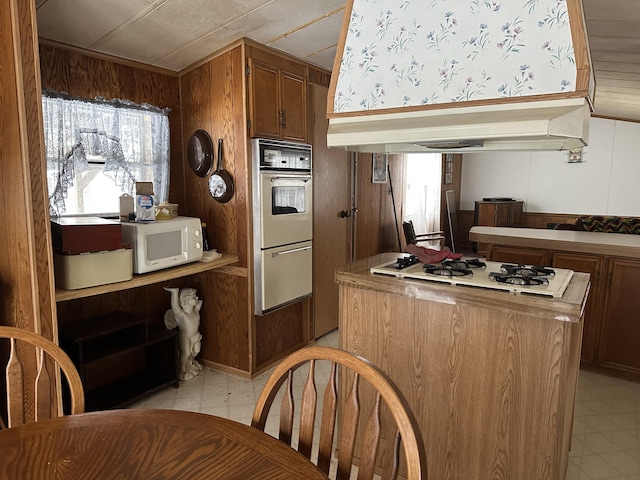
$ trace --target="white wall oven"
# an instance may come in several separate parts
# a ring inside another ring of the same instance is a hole
[[[255,314],[262,315],[312,295],[312,177],[311,173],[312,151],[311,145],[263,139],[252,139],[253,174],[252,183],[254,196],[253,211],[254,278]]]

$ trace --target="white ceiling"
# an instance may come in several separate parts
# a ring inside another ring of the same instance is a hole
[[[41,39],[148,64],[178,72],[219,50],[241,37],[247,37],[328,70],[332,69],[345,4],[345,0],[36,0],[39,35]],[[596,77],[595,115],[640,121],[640,0],[583,0],[594,72]]]

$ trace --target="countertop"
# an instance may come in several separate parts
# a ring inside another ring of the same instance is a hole
[[[629,258],[640,259],[640,235],[612,233],[523,228],[474,226],[470,229],[469,239],[474,242],[485,243],[497,245],[556,250],[584,253],[616,256]]]
[[[554,299],[535,295],[515,294],[510,292],[463,286],[455,286],[438,282],[404,279],[383,275],[370,274],[369,269],[382,263],[392,261],[402,254],[398,253],[383,253],[336,269],[335,278],[337,284],[378,291],[384,293],[401,295],[422,300],[453,304],[467,304],[505,312],[521,311],[537,316],[563,321],[580,322],[590,286],[589,274],[575,272],[563,297]]]

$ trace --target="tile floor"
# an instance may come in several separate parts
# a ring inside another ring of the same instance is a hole
[[[640,384],[587,371],[580,371],[573,429],[572,447],[566,480],[588,480],[597,479],[620,480],[640,480]],[[178,389],[168,388],[136,403],[130,408],[164,408],[196,411],[224,417],[249,424],[256,400],[271,372],[266,372],[252,380],[243,379],[233,375],[205,368],[203,374],[180,385]],[[338,337],[335,331],[319,339],[318,344],[336,346]],[[275,422],[267,422],[267,432],[273,434],[278,430]]]

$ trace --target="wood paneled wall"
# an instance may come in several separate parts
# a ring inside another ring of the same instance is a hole
[[[250,354],[249,292],[247,288],[250,273],[248,267],[250,261],[248,237],[250,221],[247,215],[250,196],[249,166],[247,160],[247,145],[244,120],[244,64],[242,48],[237,47],[216,57],[183,75],[180,80],[181,88],[184,134],[184,145],[188,144],[189,137],[198,129],[205,130],[211,136],[217,157],[218,150],[217,139],[223,138],[223,166],[233,178],[235,192],[230,201],[224,204],[216,202],[208,190],[208,177],[199,177],[188,168],[185,173],[185,191],[188,214],[201,218],[207,225],[207,232],[211,247],[223,252],[236,254],[239,258],[238,266],[221,273],[210,273],[203,276],[200,290],[205,306],[201,314],[201,328],[204,339],[201,356],[208,361],[247,371],[251,371]]]
[[[389,177],[387,183],[382,184],[372,183],[373,162],[372,154],[361,153],[357,155],[356,184],[356,206],[359,210],[356,214],[355,251],[355,260],[363,259],[382,252],[393,252],[401,251],[404,245],[398,245],[398,231],[403,244],[402,221],[402,212],[404,184],[404,155],[388,155]],[[394,201],[396,214],[394,216]]]
[[[169,201],[184,206],[184,195],[182,157],[182,136],[178,76],[169,72],[163,73],[140,66],[126,65],[105,59],[87,56],[75,51],[64,50],[51,46],[40,44],[40,64],[43,87],[59,91],[63,91],[75,97],[92,98],[99,96],[109,99],[127,99],[137,103],[146,103],[162,108],[170,107],[169,120],[170,126],[171,160]],[[185,214],[182,207],[179,214]]]

